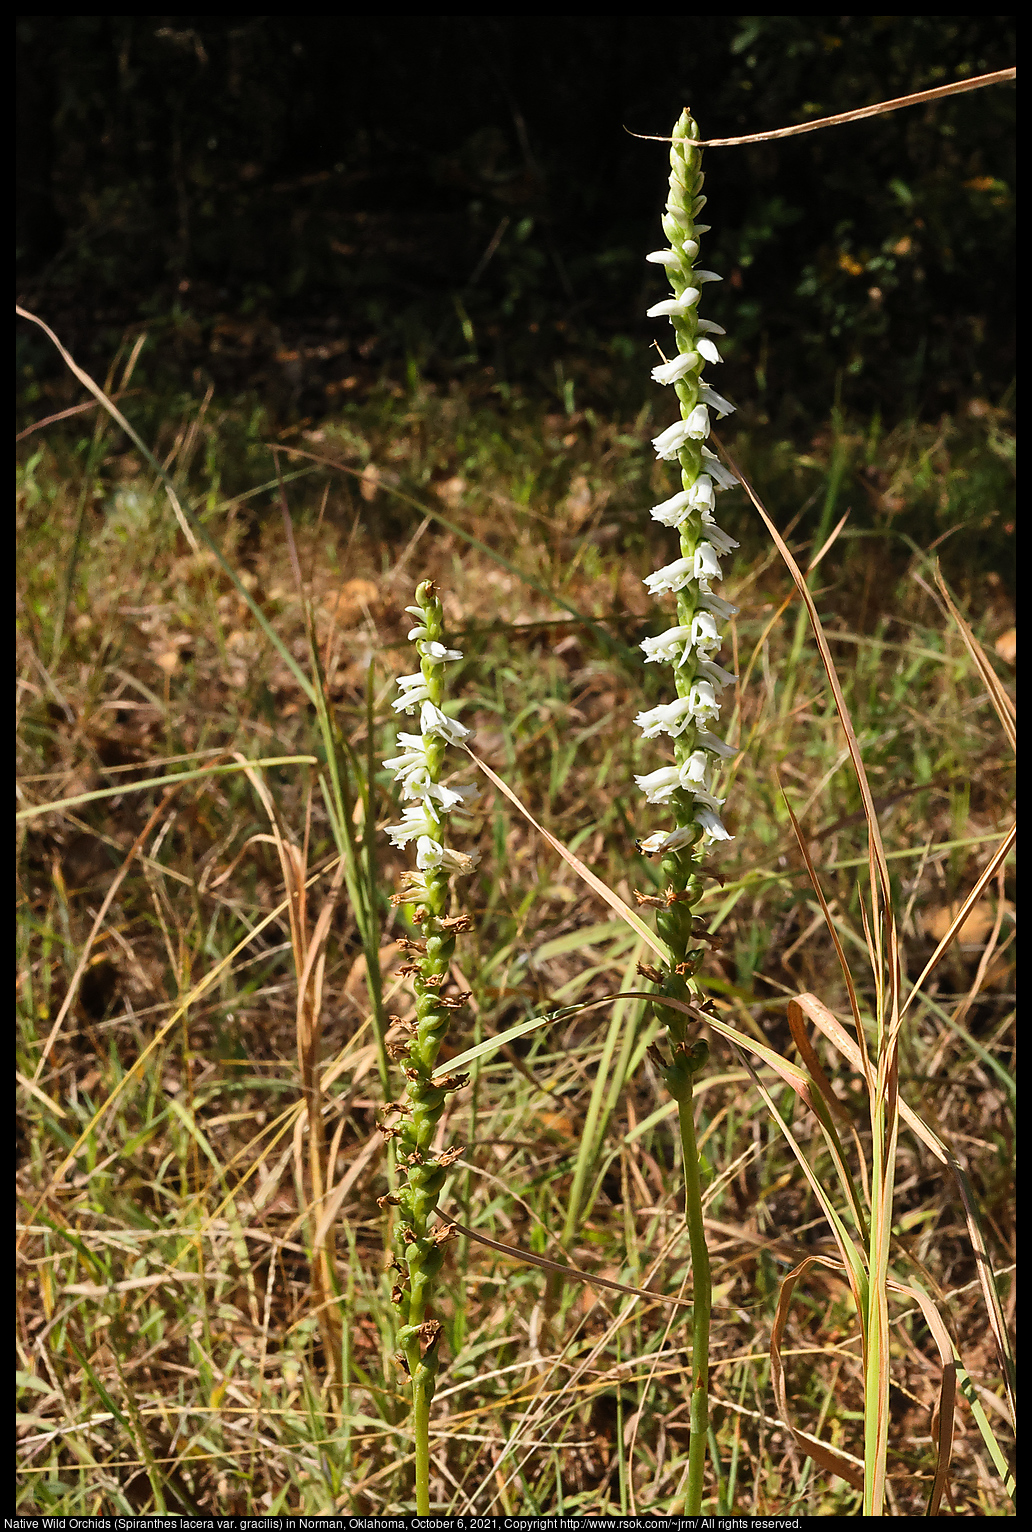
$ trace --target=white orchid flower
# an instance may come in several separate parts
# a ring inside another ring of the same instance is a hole
[[[700,591],[699,605],[714,615],[726,620],[738,614],[739,608],[717,596],[707,588]]]
[[[728,401],[721,395],[707,385],[703,384],[700,389],[700,397],[704,403],[717,411],[718,417],[722,418],[734,412],[736,407]]]
[[[663,854],[680,849],[694,841],[695,833],[691,826],[683,826],[668,832],[659,831],[638,842],[638,850],[645,855]]]
[[[426,836],[435,826],[435,822],[429,819],[424,808],[420,805],[409,805],[403,809],[400,824],[387,826],[386,833],[394,846],[402,848],[411,840]]]
[[[425,660],[434,665],[462,659],[463,655],[462,651],[449,649],[438,641],[421,642],[418,649]]]
[[[654,381],[665,385],[674,383],[698,365],[701,354],[697,351],[690,351],[680,354],[672,360],[664,363],[653,368],[651,375]]]
[[[735,839],[727,830],[716,812],[700,806],[695,809],[695,821],[702,826],[705,837],[708,841],[729,841]]]
[[[698,404],[693,409],[685,422],[686,434],[693,439],[701,440],[709,436],[710,430],[710,425],[708,412],[704,404]]]
[[[411,712],[429,696],[426,681],[421,672],[406,676],[397,677],[397,684],[402,689],[400,694],[392,703],[393,710],[397,712]]]
[[[650,513],[653,519],[666,527],[673,528],[679,527],[694,506],[692,492],[682,491],[670,498],[652,507]]]
[[[633,722],[642,729],[644,739],[653,738],[662,733],[675,737],[681,734],[693,720],[691,697],[685,697],[638,714]]]
[[[722,637],[712,614],[706,611],[699,611],[694,616],[689,630],[691,646],[707,658],[721,647]]]
[[[447,716],[431,702],[423,701],[420,716],[421,729],[424,734],[435,734],[452,744],[459,744],[472,737],[473,731]]]
[[[694,560],[682,558],[657,570],[643,581],[653,596],[669,592],[674,593],[686,586],[693,577]]]
[[[699,728],[696,732],[696,743],[700,748],[713,753],[724,759],[731,759],[739,753],[736,749],[703,728]]]
[[[688,492],[689,500],[693,509],[701,508],[704,512],[713,509],[715,504],[713,483],[710,475],[702,473],[697,478]]]
[[[679,450],[693,437],[694,432],[690,421],[678,420],[651,441],[658,458],[669,461],[675,459]],[[708,415],[707,417],[707,433],[708,431]]]
[[[707,448],[703,446],[702,455],[709,465],[708,471],[717,486],[722,489],[730,489],[739,483],[737,477],[721,463],[717,455]]]
[[[699,680],[694,683],[690,689],[688,701],[693,720],[704,725],[720,715],[720,705],[716,699],[712,684],[706,680]]]
[[[646,639],[639,645],[646,657],[645,663],[662,662],[680,665],[692,646],[693,626],[682,625],[670,629],[663,633]]]
[[[647,801],[653,803],[662,803],[668,800],[681,785],[678,768],[674,766],[661,768],[645,775],[635,777],[636,785],[645,793]]]
[[[704,512],[702,517],[704,530],[708,540],[718,553],[724,555],[739,547],[739,543],[725,532]]]
[[[696,750],[678,767],[681,786],[694,792],[706,789],[708,779],[707,775],[710,765],[704,751]]]
[[[696,580],[708,580],[714,578],[721,579],[721,568],[714,549],[709,542],[703,541],[697,545],[693,558],[693,575]]]
[[[464,873],[468,873],[479,863],[480,857],[478,852],[466,854],[443,846],[431,837],[425,836],[419,839],[417,846],[417,867],[424,872],[432,869],[441,868]]]
[[[669,317],[673,323],[674,318],[683,316],[689,313],[701,296],[700,288],[687,287],[679,297],[660,301],[647,310],[647,317]]]
[[[728,685],[732,685],[738,677],[709,659],[699,659],[698,664],[698,671],[706,678],[719,690]]]

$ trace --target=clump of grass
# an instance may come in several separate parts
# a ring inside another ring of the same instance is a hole
[[[121,440],[27,439],[20,491],[19,751],[23,808],[81,800],[22,821],[18,923],[20,1035],[19,1508],[56,1514],[380,1512],[409,1504],[405,1385],[379,1361],[397,1320],[382,1278],[381,1008],[415,1019],[399,969],[411,930],[377,898],[372,943],[361,889],[391,887],[407,859],[388,851],[369,885],[366,826],[386,817],[386,776],[367,765],[404,660],[412,560],[442,587],[479,752],[546,827],[627,901],[640,878],[626,802],[646,758],[633,741],[648,611],[640,582],[661,559],[639,528],[652,418],[610,425],[523,410],[518,423],[420,391],[368,400],[303,448],[351,472],[292,457],[300,599],[282,524],[247,522],[249,501],[222,504],[208,477],[217,439],[209,413],[176,486],[238,574],[193,551],[145,469],[126,474]],[[494,873],[469,882],[475,925],[462,952],[470,1019],[448,1044],[460,1053],[560,1005],[584,1007],[470,1062],[470,1083],[447,1097],[440,1130],[466,1145],[447,1207],[467,1229],[511,1247],[510,1257],[462,1235],[442,1273],[437,1310],[452,1364],[439,1376],[431,1438],[431,1502],[460,1514],[588,1514],[674,1507],[685,1493],[687,1359],[671,1307],[564,1279],[557,1314],[545,1319],[540,1269],[519,1264],[521,1250],[668,1295],[689,1279],[673,1109],[644,1050],[656,1033],[637,996],[641,940],[489,786],[478,847]],[[814,592],[862,754],[889,872],[905,994],[958,923],[898,1032],[899,1094],[957,1153],[985,1219],[988,1262],[973,1251],[960,1196],[933,1142],[900,1128],[889,1257],[937,1297],[969,1373],[947,1490],[958,1513],[996,1513],[1009,1504],[998,1469],[1012,1442],[1010,1406],[979,1273],[996,1273],[1006,1328],[1012,1317],[1013,927],[1009,864],[992,865],[1011,822],[1011,765],[985,703],[990,679],[946,612],[926,553],[886,561],[888,510],[874,508],[873,536],[839,538],[815,570]],[[723,887],[706,890],[701,910],[721,947],[703,971],[713,1016],[786,1059],[797,1035],[820,1102],[818,1063],[854,1129],[838,1128],[854,1178],[871,1154],[862,1058],[827,1021],[852,1009],[830,928],[847,954],[861,1015],[878,1014],[856,881],[867,860],[867,822],[816,650],[796,638],[783,575],[740,512],[723,518],[743,546],[725,575],[741,614],[729,629],[741,694]],[[848,1281],[818,1263],[778,1306],[783,1276],[810,1256],[835,1256],[821,1199],[739,1056],[716,1053],[695,1091],[698,1151],[716,1170],[704,1196],[714,1287],[709,1505],[748,1513],[856,1511],[862,1491],[813,1465],[772,1399],[771,1328],[793,1426],[860,1460],[865,1378]],[[943,1368],[928,1316],[910,1300],[891,1312],[885,1496],[904,1515],[927,1507],[943,1439],[929,1430]],[[820,1185],[835,1185],[835,1151],[783,1074],[761,1061],[756,1074]],[[949,428],[921,487],[902,436],[881,438],[879,462],[909,496],[948,490],[951,454],[987,436],[982,417]],[[783,526],[812,493],[830,494],[835,434],[866,436],[842,420],[800,463],[781,448]],[[970,575],[963,606],[984,651],[1015,624],[1006,591]],[[339,807],[330,766],[340,752],[371,789]],[[332,898],[348,822],[355,832],[354,893]],[[165,798],[142,782],[233,758]],[[574,1180],[586,1189],[572,1245],[558,1241]],[[801,524],[785,538],[798,563],[817,553]],[[964,466],[990,483],[1001,459],[986,449]],[[738,461],[745,477],[773,450],[759,440]],[[62,639],[55,644],[56,592],[72,591]],[[319,694],[330,698],[341,738],[320,725]],[[81,502],[87,535],[68,579]],[[804,845],[822,886],[830,927],[808,875]],[[799,841],[773,769],[793,798]]]

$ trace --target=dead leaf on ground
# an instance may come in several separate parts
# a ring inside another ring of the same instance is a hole
[[[995,909],[983,900],[971,910],[960,928],[957,939],[962,945],[983,945],[991,932],[996,918]],[[921,914],[921,923],[926,934],[938,942],[945,936],[960,906],[955,904],[926,910]],[[1006,904],[1005,909],[1007,914],[1013,913],[1011,904]]]
[[[356,626],[368,612],[375,610],[380,601],[380,593],[376,584],[368,578],[355,578],[345,581],[334,599],[332,592],[328,598],[327,606],[337,626],[346,629]]]
[[[994,644],[994,649],[997,655],[1006,663],[1013,666],[1016,662],[1016,627],[1011,627],[998,637]]]

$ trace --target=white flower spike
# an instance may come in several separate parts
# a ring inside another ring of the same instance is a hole
[[[651,508],[652,520],[679,533],[679,555],[643,581],[654,598],[672,598],[677,611],[664,630],[640,643],[646,662],[671,665],[677,697],[638,713],[635,721],[647,740],[665,736],[672,741],[674,762],[634,778],[648,802],[672,807],[677,822],[674,828],[656,831],[638,844],[644,855],[661,855],[673,895],[697,898],[696,862],[702,845],[731,838],[719,815],[722,799],[714,795],[709,777],[737,752],[710,730],[721,712],[721,695],[737,678],[717,662],[723,626],[738,610],[710,588],[723,577],[721,561],[740,545],[715,521],[716,495],[735,486],[738,480],[706,443],[711,431],[711,415],[722,419],[734,412],[734,405],[704,380],[704,369],[723,360],[711,336],[725,335],[721,325],[699,316],[700,295],[706,284],[721,281],[719,274],[695,266],[706,225],[695,221],[704,204],[697,126],[686,112],[675,127],[671,151],[670,195],[662,224],[670,248],[649,253],[647,261],[663,270],[673,292],[648,308],[649,317],[671,320],[678,354],[651,368],[654,381],[676,392],[682,416],[652,439],[657,459],[679,465],[681,482],[674,493]],[[660,933],[684,945],[686,938],[683,917],[659,913]],[[693,970],[685,952],[676,972],[688,976]]]
[[[420,672],[396,678],[401,692],[391,705],[397,712],[411,712],[419,708],[420,734],[398,732],[399,753],[383,761],[399,786],[404,805],[399,823],[385,830],[393,845],[401,848],[416,839],[418,873],[407,874],[411,892],[421,876],[435,868],[468,871],[473,864],[470,857],[445,849],[440,839],[446,817],[479,796],[474,786],[447,786],[440,781],[446,746],[462,744],[473,732],[445,714],[441,705],[444,699],[443,665],[462,659],[461,651],[446,647],[441,638],[443,611],[433,586],[424,581],[417,593],[424,603],[405,609],[422,620],[409,634],[421,658]],[[428,898],[430,887],[424,878],[420,886]],[[443,860],[437,857],[434,847],[440,849]]]

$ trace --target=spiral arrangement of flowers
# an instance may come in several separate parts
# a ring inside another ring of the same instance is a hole
[[[739,545],[714,520],[716,494],[739,482],[707,446],[711,410],[722,418],[735,408],[703,379],[704,368],[722,360],[713,337],[725,333],[719,325],[698,315],[703,285],[721,278],[697,265],[700,237],[710,226],[696,221],[705,204],[697,124],[686,110],[674,128],[668,202],[661,226],[670,245],[645,257],[665,268],[674,294],[648,309],[649,318],[669,317],[678,354],[653,368],[652,378],[675,391],[681,416],[652,440],[658,458],[679,465],[681,488],[650,510],[654,521],[679,532],[680,556],[648,576],[644,583],[654,596],[675,596],[675,625],[641,644],[647,662],[672,666],[676,699],[640,713],[635,720],[646,738],[671,737],[675,761],[634,779],[649,803],[669,805],[676,823],[638,842],[642,853],[661,856],[671,891],[659,910],[658,927],[678,960],[678,976],[688,978],[701,954],[694,941],[690,908],[700,895],[698,858],[709,842],[732,839],[720,816],[722,801],[712,793],[712,775],[720,761],[737,753],[711,729],[720,715],[722,690],[736,679],[715,659],[722,642],[722,626],[738,609],[714,593],[711,583],[722,578],[720,559]]]

